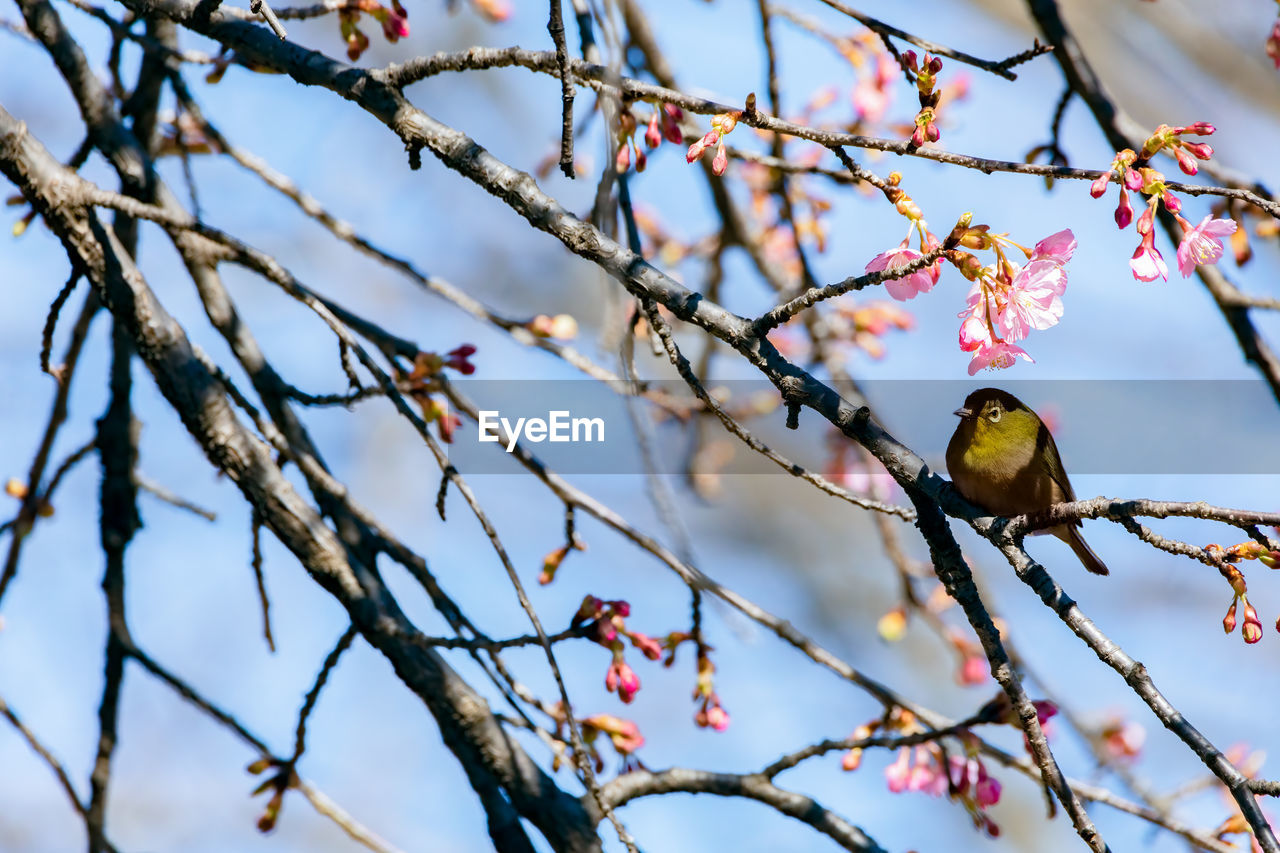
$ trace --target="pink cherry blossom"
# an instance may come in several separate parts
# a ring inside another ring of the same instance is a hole
[[[1237,231],[1237,223],[1232,219],[1212,219],[1211,215],[1205,217],[1198,225],[1191,227],[1184,225],[1184,237],[1177,250],[1178,267],[1183,277],[1190,277],[1198,264],[1216,264],[1223,254],[1224,250],[1222,239]]]
[[[729,727],[730,721],[730,717],[720,704],[716,704],[709,708],[706,713],[707,725],[715,731],[725,731]]]
[[[930,747],[924,746],[915,747],[915,762],[911,769],[908,780],[908,790],[922,792],[935,797],[946,793],[948,789],[948,781],[937,758],[935,753]]]
[[[1055,325],[1062,318],[1063,306],[1061,296],[1067,285],[1066,274],[1060,266],[1050,261],[1031,261],[1016,273],[998,313],[998,324],[1010,341],[1023,340],[1031,329],[1042,330]]]
[[[966,309],[957,316],[963,318],[959,333],[959,344],[962,351],[971,352],[992,343],[994,339],[988,320],[988,309],[991,297],[987,293],[981,281],[973,283],[966,300]]]
[[[1072,231],[1068,229],[1064,229],[1041,240],[1035,245],[1030,261],[1044,260],[1053,262],[1060,266],[1066,264],[1071,258],[1077,246],[1077,242]]]
[[[1153,281],[1158,276],[1167,281],[1168,277],[1167,267],[1160,252],[1154,245],[1152,232],[1148,231],[1143,237],[1141,242],[1130,261],[1130,266],[1135,279],[1143,281]]]
[[[974,353],[968,368],[969,375],[974,375],[981,369],[1005,369],[1013,365],[1017,357],[1029,362],[1035,362],[1023,349],[1014,344],[999,341],[979,347]]]
[[[904,747],[899,750],[896,761],[887,768],[885,772],[888,789],[895,794],[907,790],[910,774],[909,762],[910,756],[910,748]]]
[[[930,291],[939,278],[940,262],[897,279],[886,279],[883,284],[890,296],[899,301],[904,301],[914,298],[917,294]],[[881,253],[868,262],[865,268],[866,273],[879,272],[904,266],[923,257],[921,253],[909,247],[908,242],[905,238],[899,246]]]
[[[881,54],[877,56],[874,73],[859,78],[852,94],[853,104],[859,118],[871,123],[878,123],[883,117],[892,99],[892,85],[899,72],[899,67],[889,54]]]

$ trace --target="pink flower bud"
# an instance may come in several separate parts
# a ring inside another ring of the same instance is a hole
[[[904,747],[899,750],[896,760],[884,771],[889,792],[899,793],[908,789],[909,773],[910,749]]]
[[[922,126],[917,125],[911,136],[911,142],[913,146],[918,147],[922,146],[925,142],[924,129]]]
[[[718,703],[707,710],[707,725],[715,731],[724,731],[729,727],[730,721],[730,716]]]
[[[630,666],[624,660],[617,658],[611,664],[606,675],[606,689],[610,692],[616,692],[623,703],[630,703],[640,688],[640,680]]]
[[[682,109],[673,105],[663,104],[662,128],[664,137],[669,141],[677,145],[683,143],[683,136],[679,126],[679,122],[683,116]]]
[[[1213,148],[1209,144],[1184,142],[1183,147],[1200,160],[1207,160],[1211,158],[1213,154]]]
[[[630,147],[624,143],[619,148],[616,156],[615,167],[617,172],[621,174],[627,172],[630,167],[631,159],[631,154]]]
[[[974,790],[975,800],[979,806],[984,808],[998,803],[1001,793],[1001,785],[994,777],[985,776],[976,783]]]
[[[1136,227],[1137,232],[1145,237],[1152,233],[1153,217],[1153,205],[1149,204],[1139,218]]]
[[[714,130],[707,133],[698,141],[691,145],[686,156],[687,162],[691,163],[700,159],[703,155],[708,147],[716,144],[719,139],[719,134]]]
[[[1133,218],[1133,210],[1128,197],[1128,192],[1122,187],[1120,193],[1119,203],[1114,213],[1114,218],[1118,228],[1122,230],[1128,227]]]
[[[1032,701],[1037,713],[1037,718],[1042,727],[1053,717],[1059,713],[1059,710],[1055,703],[1047,700],[1036,700]]]
[[[659,660],[662,656],[662,646],[660,642],[654,638],[640,632],[631,632],[629,637],[635,647],[640,650],[645,657],[651,660]]]
[[[1237,608],[1237,601],[1233,599],[1233,601],[1226,615],[1223,620],[1223,628],[1225,633],[1229,634],[1233,632],[1237,626],[1237,618],[1236,614]]]
[[[912,50],[907,50],[902,55],[903,60],[907,66],[909,68],[914,72],[918,72],[918,63],[917,54]]]
[[[611,607],[616,615],[626,618],[631,615],[631,607],[628,601],[624,600],[613,600],[606,603]]]
[[[728,162],[727,151],[723,142],[721,142],[718,147],[712,162],[712,171],[717,176],[723,176],[727,168]]]
[[[1254,644],[1260,641],[1262,637],[1262,626],[1254,607],[1246,602],[1244,616],[1244,622],[1242,628],[1242,636],[1245,642],[1249,644]]]
[[[659,115],[656,110],[651,117],[646,129],[645,136],[645,142],[650,149],[654,149],[660,145],[662,141],[662,135],[659,128]]]
[[[476,351],[476,347],[469,344],[464,344],[450,351],[445,355],[449,356],[443,361],[443,365],[450,367],[465,375],[472,375],[475,371],[475,366],[468,360]]]
[[[1105,194],[1109,182],[1111,178],[1111,173],[1105,173],[1094,180],[1091,186],[1090,193],[1093,198],[1098,198]]]
[[[1138,171],[1131,168],[1126,168],[1124,172],[1124,185],[1129,189],[1133,191],[1138,192],[1142,190],[1144,186],[1144,181],[1142,176]]]
[[[1186,175],[1195,175],[1198,171],[1198,165],[1194,157],[1186,151],[1181,148],[1174,148],[1173,152],[1180,168]]]
[[[989,675],[989,667],[985,657],[966,655],[958,674],[958,681],[964,685],[974,685],[983,683]]]
[[[934,56],[928,61],[927,68],[930,73],[935,75],[940,72],[943,66],[943,62],[940,57]]]
[[[929,142],[937,142],[940,138],[940,131],[936,123],[930,122],[925,127],[925,136]]]
[[[1166,191],[1161,195],[1161,201],[1170,213],[1177,214],[1181,209],[1181,202],[1172,192]]]
[[[1182,134],[1199,135],[1208,136],[1216,132],[1216,127],[1208,122],[1196,122],[1191,125],[1181,128],[1178,132]]]

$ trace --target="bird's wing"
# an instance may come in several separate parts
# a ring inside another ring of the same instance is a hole
[[[1067,502],[1076,500],[1075,494],[1063,465],[1055,442],[1047,427],[1041,422],[1037,437],[1037,452],[1035,456],[1046,467],[1046,472],[1061,492],[1061,496],[1055,496],[1055,502]],[[1082,526],[1081,521],[1077,520],[1071,524],[1076,527]]]

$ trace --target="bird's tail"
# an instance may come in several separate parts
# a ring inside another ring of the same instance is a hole
[[[1069,545],[1089,572],[1100,575],[1109,575],[1109,569],[1093,551],[1085,541],[1077,527],[1065,525],[1054,529],[1054,534]]]

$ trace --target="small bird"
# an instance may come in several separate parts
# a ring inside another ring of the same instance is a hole
[[[961,420],[948,445],[945,458],[948,471],[956,488],[967,500],[994,515],[1008,517],[1034,512],[1054,504],[1077,500],[1049,430],[1034,412],[1011,394],[994,387],[973,391],[966,399],[963,407],[954,412]],[[1109,574],[1108,568],[1085,542],[1080,532],[1081,520],[1076,520],[1046,530],[1069,545],[1089,572],[1101,575]]]

